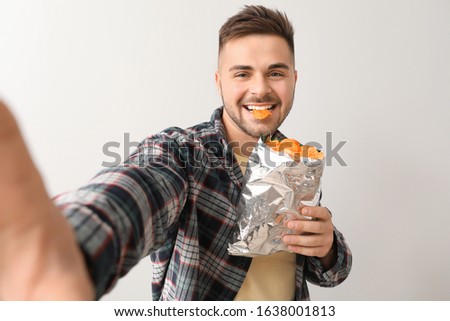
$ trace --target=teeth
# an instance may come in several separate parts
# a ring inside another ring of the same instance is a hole
[[[247,109],[252,110],[266,110],[272,108],[272,105],[260,106],[246,105]]]

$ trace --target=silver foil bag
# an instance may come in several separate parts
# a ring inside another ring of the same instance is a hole
[[[322,160],[305,158],[295,161],[287,154],[275,151],[265,144],[261,137],[249,158],[238,210],[239,215],[237,229],[228,248],[229,254],[234,255],[254,257],[260,255],[267,255],[282,251],[289,251],[281,239],[283,235],[290,233],[283,223],[291,219],[313,219],[299,213],[298,208],[303,205],[314,206],[318,204],[320,199],[320,187],[324,164]]]

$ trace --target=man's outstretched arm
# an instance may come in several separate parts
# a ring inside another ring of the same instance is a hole
[[[41,177],[34,165],[15,120],[8,108],[0,100],[0,299],[5,300],[89,300],[94,298],[93,286],[82,254],[75,239],[74,233],[64,217],[60,214],[51,201],[46,191]]]

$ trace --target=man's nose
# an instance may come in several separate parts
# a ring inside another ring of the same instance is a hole
[[[271,88],[270,84],[268,80],[265,76],[261,75],[255,75],[252,80],[250,87],[250,93],[256,96],[262,97],[271,92]]]

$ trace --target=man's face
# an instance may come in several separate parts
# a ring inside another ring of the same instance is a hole
[[[282,37],[271,35],[251,35],[240,38],[232,39],[225,44],[220,52],[218,68],[216,75],[216,83],[224,105],[223,121],[227,135],[228,141],[240,141],[249,140],[254,141],[262,134],[273,133],[283,122],[292,107],[297,76],[294,66],[294,57],[286,41]],[[252,113],[251,109],[266,109],[270,110],[270,115],[263,119],[256,119]]]

